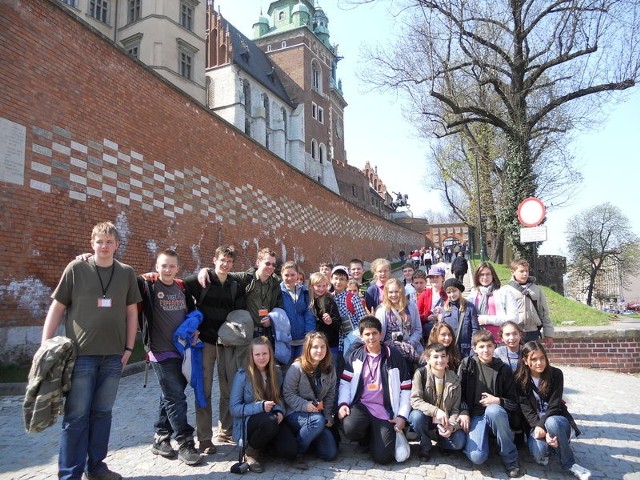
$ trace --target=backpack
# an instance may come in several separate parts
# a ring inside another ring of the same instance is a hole
[[[355,314],[355,308],[353,304],[353,300],[354,294],[353,292],[348,292],[346,298],[346,305],[348,309],[351,314]]]
[[[150,351],[150,334],[153,321],[152,317],[154,296],[154,282],[149,281],[137,276],[137,281],[139,290],[143,299],[138,305],[138,326],[141,333],[144,347],[146,351]],[[181,279],[174,279],[175,283],[179,286],[185,297],[187,309],[188,313],[196,309],[192,297],[187,294],[184,283]]]

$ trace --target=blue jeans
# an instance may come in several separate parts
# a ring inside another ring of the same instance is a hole
[[[484,414],[471,417],[470,424],[470,429],[467,437],[467,441],[463,451],[469,460],[475,464],[482,464],[487,460],[489,453],[489,433],[491,433],[496,437],[499,449],[500,456],[505,467],[511,467],[518,463],[518,454],[517,449],[513,440],[514,436],[510,428],[508,413],[504,408],[498,405],[489,405],[485,410]]]
[[[107,454],[112,420],[112,409],[115,401],[121,375],[122,368],[120,355],[99,356],[79,355],[76,360],[71,379],[71,389],[67,396],[65,404],[59,455],[59,478],[67,480],[80,479],[85,470],[90,473],[98,473],[107,469],[103,461]]]
[[[311,446],[315,450],[317,457],[323,460],[332,460],[336,458],[337,454],[337,446],[332,433],[325,426],[326,421],[324,415],[321,413],[294,412],[285,418],[293,433],[297,435],[296,439],[298,444],[298,449],[299,453],[305,453]]]
[[[561,467],[566,470],[570,468],[575,462],[575,458],[570,446],[571,426],[568,420],[562,416],[551,416],[546,419],[544,425],[547,432],[552,436],[556,436],[558,441],[558,447],[554,448],[548,446],[545,439],[540,440],[533,438],[533,428],[528,438],[528,443],[529,451],[536,461],[540,461],[549,455],[550,450],[558,454]]]
[[[429,435],[429,430],[436,428],[432,421],[432,417],[427,416],[422,412],[418,410],[412,410],[409,416],[409,421],[413,429],[420,439],[420,448],[424,451],[431,451],[431,439]],[[459,429],[455,431],[447,438],[437,435],[437,444],[441,449],[450,450],[462,450],[466,442],[466,436],[464,431]]]
[[[187,407],[186,396],[184,392],[187,385],[187,381],[182,372],[182,358],[170,358],[160,362],[151,362],[161,388],[158,419],[154,424],[157,442],[170,438],[175,432],[175,439],[180,444],[193,438],[194,428],[187,422]]]

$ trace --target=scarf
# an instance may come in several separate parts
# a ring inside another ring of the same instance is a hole
[[[479,314],[488,314],[488,306],[489,298],[493,295],[494,289],[493,284],[488,286],[479,286],[480,299],[478,305],[477,304]]]

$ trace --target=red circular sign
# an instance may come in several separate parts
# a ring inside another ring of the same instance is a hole
[[[535,227],[541,224],[545,217],[546,213],[546,209],[543,202],[539,199],[534,197],[529,197],[521,202],[518,207],[517,213],[519,222],[526,227]]]

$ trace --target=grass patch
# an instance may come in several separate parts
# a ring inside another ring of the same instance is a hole
[[[616,320],[616,317],[604,312],[561,295],[546,286],[540,286],[546,298],[550,312],[550,316],[554,325],[560,325],[566,321],[576,322],[574,326],[595,326],[608,325],[610,320]],[[505,265],[492,263],[503,286],[509,283],[511,275],[509,267]],[[478,259],[473,259],[476,265],[480,263]]]

